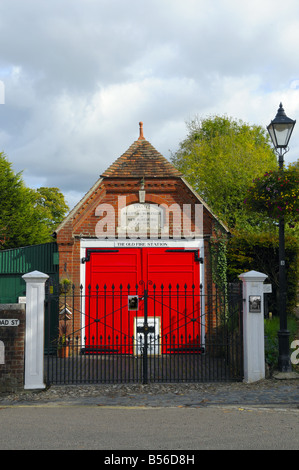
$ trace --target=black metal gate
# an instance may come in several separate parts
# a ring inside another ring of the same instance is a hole
[[[49,338],[46,342],[52,346],[46,350],[45,361],[46,383],[51,384],[132,383],[171,382],[203,382],[243,380],[242,304],[241,284],[228,285],[224,292],[211,287],[205,295],[201,285],[199,290],[193,286],[169,286],[144,285],[142,282],[135,286],[114,286],[84,290],[82,286],[78,293],[72,288],[57,295],[52,285],[47,286],[46,300],[47,320],[51,321],[53,303],[59,303],[59,330],[55,339]]]

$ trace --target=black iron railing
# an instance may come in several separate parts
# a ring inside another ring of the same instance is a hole
[[[81,287],[78,293],[74,287],[68,292],[57,293],[49,285],[46,297],[47,319],[53,323],[51,316],[58,314],[59,320],[56,335],[52,333],[46,341],[48,345],[45,357],[45,369],[48,383],[106,383],[197,382],[235,380],[243,380],[242,304],[241,285],[227,286],[225,293],[211,287],[205,295],[201,286],[159,286],[141,283],[135,286],[104,287],[95,286]]]

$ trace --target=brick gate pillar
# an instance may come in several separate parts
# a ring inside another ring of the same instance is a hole
[[[26,317],[25,304],[1,304],[0,307],[0,392],[14,392],[23,390],[24,384],[24,359],[25,337],[25,331]]]
[[[25,347],[25,380],[24,389],[45,389],[44,378],[44,311],[45,289],[45,283],[49,276],[38,271],[34,271],[22,276],[26,283],[26,324]]]
[[[239,276],[243,283],[243,337],[244,359],[244,382],[254,382],[265,378],[265,353],[264,330],[264,289],[263,284],[268,275],[254,271],[250,271]]]

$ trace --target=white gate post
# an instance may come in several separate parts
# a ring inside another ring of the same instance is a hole
[[[25,346],[25,380],[24,389],[45,389],[44,378],[44,311],[45,289],[45,283],[49,276],[38,271],[34,271],[22,276],[26,283],[26,323]]]
[[[244,359],[244,381],[248,383],[258,381],[265,378],[265,356],[264,333],[264,291],[263,284],[268,275],[254,271],[250,271],[239,276],[243,283],[243,300],[244,304],[243,311],[243,337]]]

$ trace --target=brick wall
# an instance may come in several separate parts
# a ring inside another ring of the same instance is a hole
[[[118,207],[119,197],[125,196],[126,205],[139,202],[140,178],[136,179],[131,178],[123,179],[110,177],[99,180],[98,184],[87,196],[67,220],[57,234],[57,241],[59,249],[60,279],[67,278],[74,282],[77,292],[80,286],[80,238],[96,238],[96,225],[102,218],[96,215],[96,209],[101,204],[108,204],[113,207],[115,216],[114,226],[118,228]],[[190,204],[193,208],[193,215],[191,223],[191,230],[194,230],[194,205],[201,203],[181,178],[145,178],[145,202],[150,204],[165,205],[169,207],[173,204],[178,204],[183,213],[183,204]],[[211,273],[209,259],[208,239],[213,233],[216,220],[210,212],[204,206],[203,215],[203,235],[205,239],[205,251],[206,257],[204,266],[206,287],[211,281]],[[169,218],[169,228],[170,240],[173,235],[173,220]],[[76,315],[75,326],[80,328],[80,318]],[[80,310],[78,305],[76,309]]]
[[[24,389],[24,366],[25,344],[25,318],[26,314],[25,309],[25,304],[2,304],[0,307],[0,320],[19,320],[19,326],[2,326],[1,325],[5,325],[6,321],[0,321],[0,348],[1,346],[0,361],[0,392],[12,392]]]
[[[57,240],[62,259],[68,258],[73,251],[75,240],[82,238],[96,238],[95,232],[96,226],[100,219],[96,214],[97,207],[101,204],[109,204],[114,209],[115,217],[115,228],[118,224],[118,198],[122,196],[126,196],[126,205],[132,204],[138,202],[138,192],[140,188],[140,180],[134,181],[120,181],[111,179],[107,179],[98,184],[102,188],[96,188],[83,203],[57,234]],[[146,195],[145,202],[153,204],[164,204],[169,207],[174,204],[178,204],[183,212],[183,204],[200,204],[196,198],[180,179],[168,180],[147,180],[145,184]],[[204,236],[208,236],[212,233],[214,219],[208,210],[204,208],[204,221],[203,232]],[[172,221],[170,221],[170,238],[172,237],[173,231]],[[192,220],[192,229],[194,229],[194,220]],[[64,268],[63,263],[60,263],[62,269]],[[63,255],[65,251],[67,255]]]
[[[81,238],[96,238],[96,226],[101,218],[96,215],[96,209],[101,204],[109,204],[113,207],[115,214],[114,226],[118,227],[118,199],[121,195],[126,197],[126,205],[132,204],[138,202],[138,192],[140,188],[140,180],[114,180],[110,178],[99,183],[99,187],[95,189],[67,222],[63,226],[57,233],[57,242],[59,247],[60,271],[60,278],[69,277],[79,288],[79,250]],[[183,204],[198,204],[199,202],[196,198],[180,179],[159,180],[149,179],[145,184],[146,195],[145,202],[153,204],[164,204],[169,207],[173,204],[178,204],[183,211]],[[211,235],[213,231],[214,220],[209,211],[204,208],[204,215],[203,234],[206,238]],[[170,239],[173,234],[173,228],[172,219],[170,219]],[[194,230],[194,220],[192,220],[191,229]]]
[[[138,192],[140,188],[140,180],[134,181],[121,181],[110,179],[102,182],[102,190],[94,193],[90,196],[80,208],[73,218],[58,235],[58,241],[65,244],[69,244],[73,242],[73,237],[95,237],[95,229],[96,225],[99,221],[99,217],[95,215],[96,209],[99,204],[110,204],[113,208],[115,212],[115,226],[117,226],[118,220],[118,196],[126,196],[126,205],[132,204],[138,202]],[[180,179],[158,180],[152,180],[148,179],[145,183],[145,187],[146,193],[145,202],[153,204],[164,204],[168,207],[174,204],[178,204],[183,211],[183,204],[198,204],[199,202]],[[212,219],[210,213],[205,210],[204,227],[204,235],[209,235],[211,232],[211,223]],[[170,223],[170,238],[172,237],[173,229],[172,223]]]

